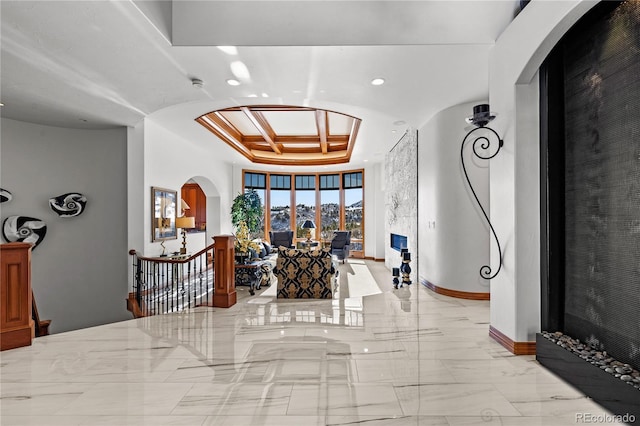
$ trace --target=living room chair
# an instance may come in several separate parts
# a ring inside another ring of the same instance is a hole
[[[278,247],[282,246],[286,248],[294,248],[293,243],[293,230],[287,231],[270,231],[269,234],[270,242],[272,247],[277,250]]]
[[[334,236],[331,242],[331,254],[336,256],[338,260],[341,260],[343,264],[349,255],[350,245],[351,231],[335,231]]]
[[[294,299],[332,299],[334,290],[337,286],[337,271],[333,263],[330,249],[308,250],[286,249],[282,247],[278,249],[278,254],[274,271],[277,278],[277,298]]]

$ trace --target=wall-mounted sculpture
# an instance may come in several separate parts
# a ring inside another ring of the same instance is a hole
[[[57,213],[61,217],[72,217],[79,216],[84,210],[88,199],[83,195],[79,193],[66,193],[49,199],[49,203],[52,210]]]
[[[12,197],[12,193],[7,190],[0,188],[0,203],[11,201]]]
[[[33,250],[42,242],[46,234],[47,228],[45,222],[39,219],[25,216],[9,216],[4,221],[2,230],[4,239],[8,242],[25,242],[34,244]]]

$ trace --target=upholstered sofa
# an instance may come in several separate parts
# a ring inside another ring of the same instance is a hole
[[[276,266],[274,271],[278,281],[277,290],[277,298],[290,298],[329,299],[333,297],[333,287],[335,283],[336,270],[333,264],[330,249],[308,250],[287,249],[281,246],[278,250]]]

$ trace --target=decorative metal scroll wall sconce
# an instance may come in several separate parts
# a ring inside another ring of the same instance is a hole
[[[495,118],[495,114],[491,114],[488,103],[474,106],[473,111],[473,115],[465,120],[476,127],[467,133],[462,142],[460,155],[463,171],[467,182],[477,203],[489,225],[491,231],[496,242],[499,254],[499,265],[494,274],[490,265],[483,265],[480,269],[481,278],[492,279],[500,272],[502,265],[502,253],[500,244],[493,226],[474,189],[469,178],[465,165],[463,154],[465,143],[472,138],[475,138],[472,145],[473,152],[476,157],[485,160],[489,160],[497,155],[503,145],[503,141],[496,131],[486,125]],[[489,151],[487,155],[478,152],[478,148],[486,151],[491,148],[493,142],[497,142],[498,147],[494,152]]]

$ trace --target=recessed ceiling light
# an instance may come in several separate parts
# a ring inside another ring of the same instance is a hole
[[[393,124],[397,126],[405,125],[407,123],[403,120],[397,120],[399,121],[395,121]]]
[[[230,64],[230,69],[233,75],[240,81],[244,81],[246,82],[251,80],[250,74],[248,69],[246,65],[241,61],[235,61]]]
[[[268,98],[269,96],[267,93],[263,92],[262,95],[263,98]]]
[[[378,86],[384,84],[385,80],[382,78],[376,78],[371,81],[372,86],[373,85]]]
[[[232,79],[228,79],[226,80],[227,84],[228,84],[232,86],[236,86],[240,85],[240,82],[238,80]]]
[[[251,94],[247,96],[250,98],[255,98],[259,97],[255,94]]]
[[[225,53],[229,55],[237,55],[238,53],[236,46],[217,46],[218,49]]]
[[[365,162],[366,162],[370,161],[367,159],[362,160]]]
[[[3,107],[4,105],[5,104],[0,102],[0,107]]]

